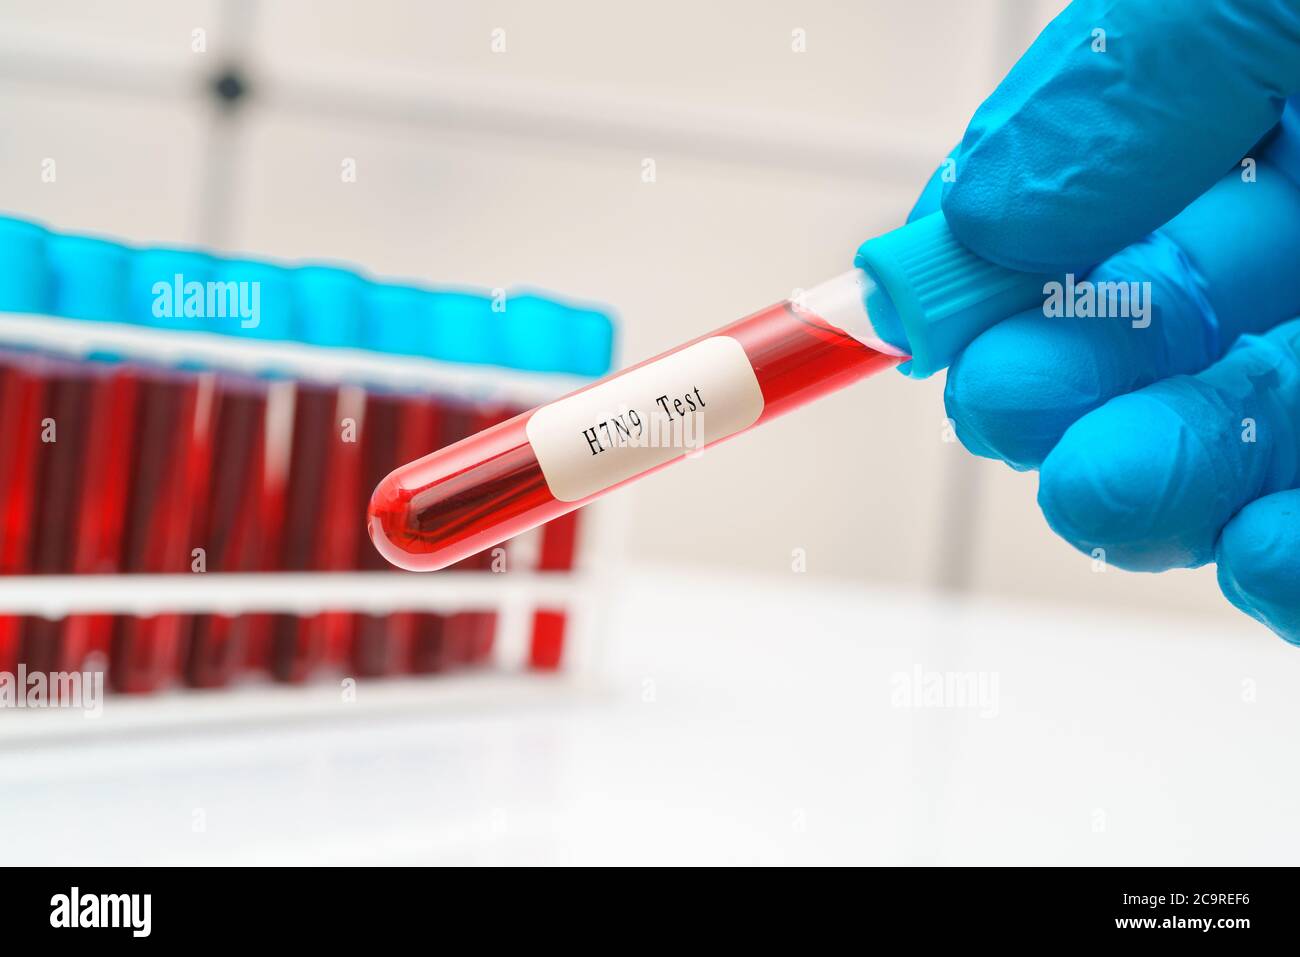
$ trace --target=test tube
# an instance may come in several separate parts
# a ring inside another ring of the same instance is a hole
[[[409,650],[413,619],[410,613],[392,612],[381,614],[360,613],[356,617],[350,655],[351,673],[364,677],[377,677],[401,671]],[[358,502],[364,498],[363,488],[372,487],[375,481],[402,459],[399,450],[399,443],[406,424],[408,396],[371,390],[366,397],[360,457],[364,485],[358,488]],[[361,540],[358,544],[357,568],[367,571],[381,571],[386,567],[381,558]]]
[[[402,671],[416,673],[430,671],[430,664],[436,664],[442,643],[445,616],[434,611],[397,612],[389,617],[398,639],[401,656],[398,665]],[[402,420],[395,463],[403,463],[411,460],[436,443],[442,424],[443,404],[438,400],[422,394],[406,396],[403,403]],[[367,541],[358,536],[359,547],[378,557]]]
[[[471,661],[484,626],[484,612],[476,610],[457,610],[445,616],[442,632],[442,653],[444,668],[463,667]],[[458,441],[502,421],[502,417],[493,415],[482,407],[460,403],[446,420],[450,441]],[[486,552],[471,555],[457,562],[451,570],[458,572],[482,571],[489,567],[490,557]]]
[[[141,386],[137,368],[116,363],[103,368],[93,381],[83,469],[87,479],[83,481],[77,511],[77,535],[72,572],[80,574],[106,574],[120,571],[123,538],[133,472],[133,450],[136,444],[137,400]],[[68,615],[64,628],[64,669],[80,670],[88,654],[108,656],[115,616],[104,613]]]
[[[195,502],[192,533],[195,542],[205,549],[206,570],[220,572],[256,571],[260,559],[265,458],[265,422],[267,415],[267,386],[263,380],[233,375],[222,376],[217,387],[212,424],[212,472],[208,479],[207,494]],[[211,614],[196,615],[190,624],[189,641],[184,645],[184,680],[193,687],[221,687],[235,676],[247,652],[247,639],[254,622],[250,615]]]
[[[368,520],[369,533],[379,551],[392,563],[414,570],[440,569],[572,510],[621,485],[865,377],[892,368],[909,357],[878,337],[866,314],[869,276],[857,270],[812,289],[795,301],[786,300],[540,408],[525,412],[391,473],[374,490]]]
[[[473,609],[460,611],[448,616],[445,632],[447,639],[449,656],[454,664],[481,664],[491,659],[499,618],[497,611]],[[507,567],[508,560],[503,544],[500,548],[490,548],[461,561],[456,568],[469,572],[489,572],[496,568]],[[489,404],[476,409],[470,417],[469,432],[476,433],[512,418],[516,410],[503,405]]]
[[[302,383],[296,388],[290,468],[285,486],[296,491],[287,498],[281,533],[282,551],[279,567],[289,571],[348,571],[355,556],[355,536],[360,533],[353,509],[359,498],[360,460],[356,438],[364,417],[364,395],[358,388]],[[270,643],[270,671],[278,681],[301,682],[326,661],[338,661],[348,652],[352,634],[352,613],[329,609],[307,616],[277,613]]]
[[[568,616],[564,608],[542,607],[534,611],[528,667],[540,671],[554,671],[559,669],[562,660]],[[574,565],[578,535],[578,514],[571,511],[546,524],[542,529],[540,553],[537,564],[538,570],[544,572],[570,572]]]
[[[0,451],[4,456],[4,467],[0,469],[0,576],[30,573],[35,507],[39,493],[37,468],[39,461],[41,408],[46,393],[47,381],[41,360],[22,356],[7,356],[0,372]],[[19,659],[24,615],[0,614],[0,671],[14,673]]]
[[[37,531],[30,554],[30,571],[35,574],[56,574],[72,572],[77,536],[77,505],[83,482],[90,481],[84,470],[93,379],[99,369],[61,360],[50,360],[50,373],[40,421],[39,459],[36,470],[39,489],[32,515]],[[33,615],[26,618],[22,637],[21,658],[30,673],[49,673],[62,670],[66,652],[63,621]]]
[[[419,674],[443,672],[455,666],[463,654],[457,626],[452,622],[456,615],[440,614],[422,615],[413,640],[411,662],[412,672]],[[435,399],[438,414],[437,423],[438,447],[444,447],[465,438],[472,433],[472,411],[465,405],[439,397]]]
[[[138,440],[133,451],[131,487],[124,530],[122,571],[129,573],[181,573],[191,571],[190,534],[194,503],[202,497],[211,459],[210,415],[216,375],[157,368],[142,376],[134,429]],[[128,692],[150,692],[158,689],[177,673],[189,616],[170,612],[147,616],[124,616],[116,619],[109,652],[109,679],[113,689]]]
[[[997,322],[1042,303],[1045,276],[1008,269],[974,254],[954,235],[940,211],[868,241],[858,251],[853,270],[563,398],[520,415],[391,473],[374,491],[368,517],[369,534],[380,553],[399,566],[422,571],[437,570],[577,508],[615,488],[873,374],[896,367],[913,378],[923,378],[947,366],[963,347]]]

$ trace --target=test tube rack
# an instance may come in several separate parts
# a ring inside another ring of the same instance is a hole
[[[281,689],[312,681],[331,700],[351,683],[386,676],[418,699],[429,692],[420,675],[478,676],[583,675],[593,663],[596,588],[586,587],[591,531],[572,514],[440,573],[419,575],[385,567],[363,530],[365,501],[378,478],[401,463],[583,385],[610,366],[613,326],[605,311],[524,290],[480,292],[373,280],[352,269],[326,264],[288,265],[57,233],[23,220],[0,221],[0,594],[0,672],[106,669],[109,687],[129,693],[274,685]]]

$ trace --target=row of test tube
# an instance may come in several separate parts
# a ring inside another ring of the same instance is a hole
[[[134,576],[215,575],[211,611],[105,612],[72,601],[69,614],[27,613],[0,608],[0,671],[77,671],[99,662],[115,690],[144,693],[175,683],[211,689],[254,675],[295,683],[329,671],[359,677],[440,672],[492,662],[500,615],[492,598],[453,609],[324,607],[311,612],[269,609],[231,611],[219,598],[220,576],[233,573],[408,574],[387,567],[364,534],[365,505],[375,484],[394,467],[511,416],[545,393],[601,373],[609,364],[611,329],[607,316],[531,294],[445,292],[373,281],[334,266],[287,267],[176,250],[136,249],[98,239],[56,234],[22,221],[0,220],[0,330],[0,581],[33,581],[32,576],[118,575],[127,590]],[[448,573],[565,572],[574,568],[579,537],[574,515],[546,526],[535,540],[472,556]],[[256,283],[257,316],[177,314],[159,299],[192,284],[199,291],[219,283]],[[567,610],[540,605],[532,610],[526,664],[552,670],[562,663]]]

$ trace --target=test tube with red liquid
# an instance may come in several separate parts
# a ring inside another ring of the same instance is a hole
[[[136,409],[130,497],[126,510],[121,568],[126,573],[178,573],[191,571],[190,534],[195,502],[206,492],[206,477],[211,468],[210,416],[215,387],[214,373],[193,374],[157,368],[142,376]],[[128,692],[153,692],[177,674],[189,621],[188,615],[165,612],[149,616],[123,616],[116,619],[110,643],[109,679],[113,689]]]
[[[865,309],[872,279],[857,269],[808,291],[796,300],[781,302],[544,406],[525,412],[392,472],[375,488],[368,516],[369,535],[382,555],[403,568],[425,571],[443,568],[579,507],[613,489],[836,390],[907,361],[908,356],[879,338]]]
[[[534,612],[528,666],[536,671],[554,671],[559,669],[562,660],[568,619],[567,612],[561,608],[541,607]],[[537,568],[540,572],[567,572],[574,568],[578,538],[578,514],[570,511],[543,526]]]
[[[447,617],[445,631],[448,657],[453,664],[480,664],[491,659],[499,617],[497,612],[489,610],[461,610]],[[457,564],[457,568],[465,571],[486,572],[507,569],[509,560],[504,544],[475,554]],[[469,432],[476,433],[511,419],[516,411],[503,405],[484,405],[474,410],[469,417]]]
[[[0,576],[30,573],[32,545],[35,531],[32,517],[39,492],[38,476],[41,410],[46,393],[47,377],[41,360],[18,356],[6,356],[0,371],[0,451],[6,459],[0,470]],[[18,664],[25,616],[0,614],[0,672],[15,673]]]
[[[30,558],[30,571],[35,574],[58,574],[71,572],[77,540],[77,505],[83,483],[90,480],[84,469],[93,376],[99,370],[63,360],[51,360],[41,418],[29,426],[40,429],[39,458],[36,469],[39,491],[33,516],[38,533],[33,540]],[[62,671],[68,649],[64,641],[64,621],[29,615],[24,625],[20,656],[29,673],[48,673]]]
[[[412,644],[411,669],[416,674],[444,672],[459,664],[464,655],[463,642],[452,622],[454,615],[429,613],[421,616]],[[443,447],[464,439],[473,432],[473,413],[469,406],[437,397],[437,447]]]
[[[354,563],[359,526],[353,510],[360,497],[361,461],[357,436],[364,427],[365,396],[358,388],[302,383],[295,389],[292,451],[285,487],[296,491],[287,497],[278,537],[283,545],[278,567],[288,571],[348,571]],[[331,609],[306,616],[283,613],[275,615],[269,650],[270,671],[276,680],[301,683],[326,661],[339,661],[350,652],[354,614]]]
[[[100,369],[93,377],[82,469],[84,473],[77,510],[77,534],[72,571],[79,574],[109,574],[121,570],[123,538],[132,483],[137,401],[141,387],[138,370],[124,364],[111,364]],[[64,624],[62,670],[81,670],[89,654],[108,656],[114,625],[114,615],[102,613],[68,615]]]
[[[357,488],[359,503],[380,478],[396,465],[420,453],[411,449],[426,449],[433,442],[437,422],[434,408],[425,397],[377,391],[367,393],[360,453],[363,485]],[[364,677],[374,677],[403,672],[408,669],[420,621],[420,612],[396,611],[383,614],[357,614],[351,650],[351,673]],[[393,570],[358,536],[357,568],[366,571]]]
[[[265,524],[265,458],[268,383],[258,379],[228,375],[219,380],[212,419],[212,467],[205,494],[195,502],[192,533],[195,542],[205,549],[207,571],[223,572],[257,571],[262,552],[261,532]],[[205,614],[194,617],[189,624],[189,641],[184,643],[183,673],[187,685],[207,688],[224,686],[235,676],[247,654],[251,633],[260,622],[252,615]]]

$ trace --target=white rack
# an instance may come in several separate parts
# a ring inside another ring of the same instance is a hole
[[[534,531],[515,538],[507,571],[457,571],[419,575],[390,572],[290,572],[0,576],[0,615],[28,615],[53,619],[76,614],[122,614],[146,617],[161,614],[238,615],[248,613],[314,614],[329,611],[379,615],[401,612],[495,611],[499,616],[491,672],[461,680],[460,676],[438,677],[437,688],[452,680],[455,700],[513,692],[529,662],[534,610],[563,609],[568,617],[563,672],[572,677],[591,673],[595,657],[594,634],[603,610],[594,607],[602,590],[582,568],[552,573],[534,572],[540,536]],[[203,332],[0,312],[0,349],[23,350],[74,360],[109,354],[171,367],[193,365],[220,371],[334,385],[379,386],[386,390],[425,392],[471,402],[501,402],[523,407],[541,404],[580,387],[590,380],[571,375],[525,372],[490,366],[467,366],[423,358]],[[256,692],[247,700],[274,705],[254,708],[267,717],[316,711],[322,704],[309,691],[297,706],[289,692]],[[157,716],[192,710],[174,702],[188,696],[163,692],[146,700],[174,703],[131,709],[131,726],[154,724]],[[579,552],[581,567],[603,567],[581,556],[606,534],[594,534],[583,522]],[[29,718],[20,723],[31,731],[46,727],[45,718]],[[385,678],[408,689],[418,678]],[[334,701],[328,687],[322,700]]]
[[[69,358],[83,358],[97,354],[126,355],[136,359],[170,365],[189,363],[246,374],[275,374],[309,382],[371,384],[399,390],[420,390],[478,400],[501,400],[524,406],[537,405],[579,388],[590,380],[566,374],[525,372],[492,366],[463,365],[429,359],[302,343],[239,337],[200,331],[159,329],[123,324],[0,312],[0,346],[32,349]]]
[[[302,572],[0,576],[0,613],[33,615],[52,618],[81,613],[115,613],[146,616],[164,613],[206,613],[226,615],[267,612],[310,614],[333,610],[377,614],[399,610],[449,613],[476,610],[510,601],[550,607],[563,607],[582,590],[582,575],[576,572],[448,572],[418,575],[383,572]]]

